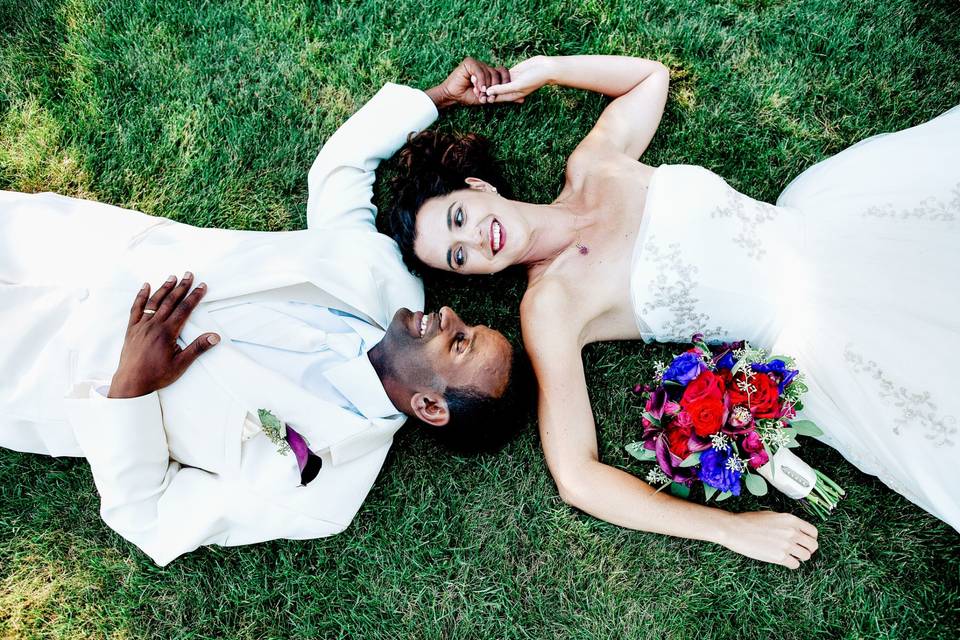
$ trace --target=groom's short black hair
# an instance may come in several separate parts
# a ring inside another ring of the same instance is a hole
[[[442,444],[457,453],[467,454],[491,453],[501,448],[526,426],[530,420],[536,400],[536,389],[530,362],[522,348],[514,348],[510,373],[504,393],[499,397],[489,396],[472,387],[448,388],[444,393],[450,417],[448,423],[442,427],[429,429]]]

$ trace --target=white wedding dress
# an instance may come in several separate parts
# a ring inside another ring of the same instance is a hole
[[[711,341],[748,340],[775,353],[794,356],[810,387],[801,414],[826,432],[822,439],[862,470],[960,531],[960,490],[954,465],[960,466],[960,359],[960,270],[960,105],[929,122],[903,131],[871,137],[805,171],[786,188],[774,206],[741,195],[715,174],[696,165],[660,166],[652,177],[632,263],[631,294],[638,325],[645,341],[687,342],[699,330]]]

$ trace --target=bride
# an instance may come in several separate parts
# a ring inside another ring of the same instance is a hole
[[[859,468],[959,530],[960,506],[952,490],[960,396],[952,387],[958,379],[951,357],[960,345],[960,125],[960,107],[913,129],[869,138],[807,170],[789,185],[774,206],[741,195],[710,170],[690,165],[648,166],[638,161],[658,128],[668,92],[669,69],[652,60],[610,56],[537,57],[511,68],[511,83],[485,88],[489,101],[519,101],[547,83],[590,90],[615,98],[567,161],[564,189],[553,203],[542,205],[508,199],[482,138],[423,132],[403,149],[392,224],[408,259],[422,266],[462,274],[493,274],[513,265],[526,266],[529,284],[520,306],[523,336],[539,381],[539,424],[546,460],[563,500],[593,515],[624,527],[715,542],[750,557],[795,568],[818,549],[816,527],[792,515],[764,512],[735,514],[657,493],[640,479],[601,462],[581,356],[585,344],[607,340],[687,342],[696,331],[715,341],[750,340],[753,345],[794,356],[810,387],[802,414],[827,432],[822,439]]]

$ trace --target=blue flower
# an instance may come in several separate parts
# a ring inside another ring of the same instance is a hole
[[[799,371],[787,369],[784,361],[780,359],[774,359],[765,364],[756,363],[751,365],[752,370],[759,373],[772,373],[776,374],[779,380],[778,387],[779,393],[782,394],[786,386],[798,375]]]
[[[722,450],[711,448],[702,451],[700,459],[700,468],[698,476],[703,483],[722,491],[729,492],[736,496],[740,495],[740,483],[741,473],[726,468],[727,460],[732,456],[732,447],[728,446]]]
[[[716,362],[716,369],[725,369],[729,370],[732,369],[736,362],[736,359],[731,351],[727,350]]]
[[[663,374],[663,379],[673,381],[685,386],[693,380],[703,371],[707,368],[700,355],[694,353],[686,352],[676,357]]]

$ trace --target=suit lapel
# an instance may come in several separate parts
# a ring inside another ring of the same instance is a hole
[[[267,409],[304,436],[313,452],[329,449],[333,465],[342,464],[390,441],[394,433],[403,424],[402,420],[369,420],[335,404],[327,402],[311,394],[281,375],[251,360],[232,345],[229,337],[204,308],[196,308],[181,333],[181,337],[187,344],[206,331],[217,331],[223,338],[221,344],[204,355],[194,366],[203,366],[214,379],[254,416],[258,409]]]

